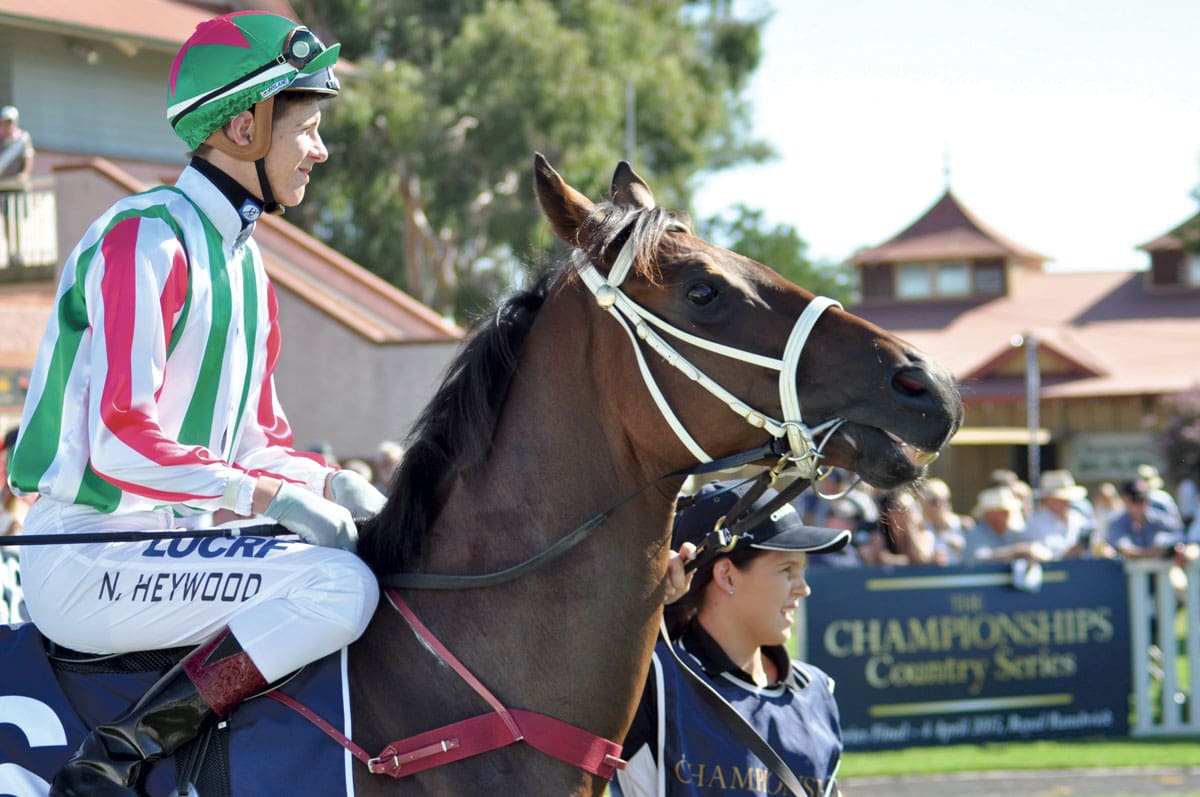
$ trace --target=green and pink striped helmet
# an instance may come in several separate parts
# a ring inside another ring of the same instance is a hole
[[[177,135],[193,150],[235,116],[284,90],[300,90],[335,95],[341,87],[333,72],[341,44],[325,47],[311,31],[284,17],[257,11],[243,11],[219,16],[201,23],[177,53],[170,70],[167,106],[167,117]]]

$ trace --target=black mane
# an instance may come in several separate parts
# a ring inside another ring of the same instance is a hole
[[[562,265],[543,270],[530,286],[507,297],[473,327],[465,344],[451,361],[439,389],[418,418],[408,438],[405,455],[392,481],[388,503],[380,514],[360,527],[359,555],[379,573],[403,572],[422,559],[428,528],[437,516],[439,488],[454,474],[472,470],[487,459],[502,404],[516,370],[517,361],[527,335],[539,311],[562,272]],[[630,235],[637,254],[635,269],[649,276],[657,265],[651,255],[674,218],[667,210],[628,208],[602,202],[587,223],[586,238],[594,243],[587,251],[593,262],[610,262]]]

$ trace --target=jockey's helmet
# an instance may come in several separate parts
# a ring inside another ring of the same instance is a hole
[[[245,11],[226,14],[201,22],[179,50],[171,66],[168,85],[167,117],[176,133],[191,149],[195,149],[239,113],[258,106],[283,91],[305,91],[334,96],[341,87],[333,70],[341,44],[326,46],[307,28],[287,18],[259,11]]]

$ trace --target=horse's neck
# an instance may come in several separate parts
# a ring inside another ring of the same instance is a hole
[[[620,738],[626,730],[643,684],[659,613],[657,585],[665,566],[671,501],[669,488],[651,488],[619,508],[590,538],[559,559],[508,584],[483,589],[435,593],[406,591],[406,599],[438,637],[507,705],[544,712],[608,738]],[[488,457],[478,473],[460,476],[452,486],[429,538],[428,571],[481,574],[509,567],[545,549],[595,514],[611,507],[648,480],[623,433],[610,425],[615,409],[605,406],[590,365],[586,333],[568,328],[551,310],[530,333]],[[478,698],[453,697],[456,687],[445,687],[447,704],[438,708],[426,681],[431,664],[427,653],[411,644],[411,635],[390,617],[374,622],[357,649],[368,653],[373,663],[357,671],[355,691],[364,695],[377,677],[415,685],[393,710],[379,709],[363,732],[387,742],[397,738],[396,725],[422,730],[400,718],[426,715],[426,726],[458,720],[481,710]],[[490,776],[460,764],[431,777],[451,779]],[[578,772],[553,770],[563,783],[580,782]],[[552,793],[576,793],[573,786]]]

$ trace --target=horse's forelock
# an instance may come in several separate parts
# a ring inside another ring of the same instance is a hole
[[[519,355],[528,332],[562,268],[544,269],[529,287],[508,296],[495,307],[494,312],[476,322],[465,344],[451,361],[438,390],[417,419],[406,442],[406,452],[394,478],[385,510],[361,528],[359,553],[378,573],[400,571],[422,558],[427,529],[437,514],[439,489],[453,473],[467,471],[479,465],[487,455],[505,395],[513,377]]]
[[[633,246],[634,257],[633,271],[653,283],[657,283],[660,245],[665,234],[681,222],[680,215],[664,208],[642,208],[616,205],[610,202],[602,202],[585,223],[582,237],[589,243],[583,248],[594,264],[615,259],[620,250],[628,243]]]

